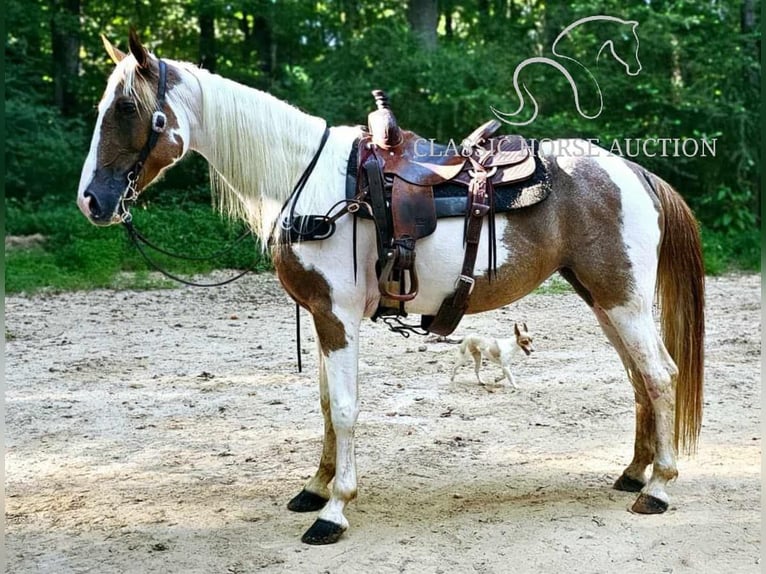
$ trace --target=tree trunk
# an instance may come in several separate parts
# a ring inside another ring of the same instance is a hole
[[[257,50],[261,69],[267,76],[271,77],[276,66],[276,45],[274,41],[270,22],[265,16],[255,16],[253,26],[253,44]]]
[[[439,4],[439,10],[444,18],[445,26],[445,37],[451,40],[454,36],[454,24],[455,0],[442,0]]]
[[[200,0],[199,5],[199,14],[198,19],[200,31],[199,46],[199,57],[200,65],[212,73],[216,72],[216,50],[215,27],[215,16],[212,10],[204,0]]]
[[[760,64],[761,48],[760,35],[754,38],[749,38],[755,35],[757,27],[755,2],[751,0],[743,0],[741,7],[741,32],[746,37],[742,52],[747,55],[743,58],[745,86],[750,88],[744,96],[746,106],[753,107],[760,105],[759,94],[761,85]],[[762,212],[762,194],[757,192],[761,183],[760,170],[756,169],[750,169],[741,166],[739,170],[750,173],[749,181],[754,197],[754,210],[757,222],[760,223],[760,216]],[[750,159],[757,165],[761,149],[761,145],[756,144]],[[751,141],[742,141],[744,149],[751,148]],[[743,115],[741,122],[745,124],[750,122]],[[741,130],[743,134],[748,133],[747,128],[743,125]],[[746,163],[742,160],[740,164]]]
[[[64,115],[74,115],[77,105],[77,85],[79,74],[80,29],[80,0],[61,0],[53,3],[53,9],[50,24],[51,28],[54,100],[56,106]]]
[[[408,0],[407,18],[410,26],[413,33],[422,47],[428,50],[432,50],[436,48],[437,44],[437,29],[439,14],[437,0]]]
[[[345,21],[344,30],[345,28],[344,41],[350,41],[354,35],[360,28],[360,8],[358,0],[343,0],[341,3],[342,10],[344,14]]]
[[[743,0],[741,8],[741,30],[744,35],[752,35],[756,29],[756,16],[754,0]],[[760,78],[755,66],[749,65],[746,71],[745,79],[750,85],[756,89],[760,89]],[[745,53],[750,53],[754,61],[760,61],[761,48],[759,39],[754,39],[750,46],[745,46]],[[749,63],[750,58],[746,58],[744,62]]]

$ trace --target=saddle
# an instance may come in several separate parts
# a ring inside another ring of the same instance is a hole
[[[496,269],[496,246],[494,224],[496,197],[498,190],[530,179],[539,169],[539,162],[525,139],[518,135],[492,137],[502,124],[496,120],[490,120],[475,130],[458,145],[453,143],[444,145],[422,138],[413,132],[400,129],[384,92],[375,89],[376,110],[368,115],[368,132],[360,139],[357,153],[358,161],[357,196],[368,204],[378,232],[378,278],[382,301],[374,318],[388,315],[405,316],[404,303],[417,297],[419,282],[415,269],[416,241],[433,233],[439,216],[465,216],[465,253],[461,273],[456,279],[456,291],[443,302],[436,316],[423,316],[420,328],[441,335],[447,335],[454,331],[467,308],[474,281],[473,273],[484,217],[488,219],[490,276]],[[517,187],[515,195],[504,210],[525,207],[543,200],[548,194],[535,188],[526,193]],[[449,188],[453,193],[441,193]]]

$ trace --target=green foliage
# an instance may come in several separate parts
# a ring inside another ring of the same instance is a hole
[[[108,284],[119,270],[145,269],[120,232],[93,228],[71,207],[95,120],[95,110],[113,66],[101,47],[101,32],[125,50],[129,26],[135,27],[149,48],[165,58],[200,62],[200,15],[216,20],[212,49],[217,74],[268,91],[334,124],[364,124],[372,106],[371,89],[386,89],[401,126],[437,140],[460,139],[491,116],[490,107],[512,112],[520,104],[513,88],[513,72],[524,59],[537,56],[552,57],[551,44],[564,27],[585,16],[606,14],[639,21],[641,74],[632,77],[602,44],[608,37],[619,55],[629,59],[632,38],[625,30],[618,33],[602,24],[582,27],[561,43],[561,52],[588,65],[593,77],[571,61],[562,61],[579,87],[582,109],[591,114],[597,111],[596,79],[605,105],[597,119],[585,119],[576,112],[571,86],[557,69],[540,65],[526,68],[519,77],[540,104],[538,119],[526,127],[506,127],[532,138],[586,137],[608,142],[616,138],[717,138],[716,155],[711,157],[639,156],[634,160],[664,178],[682,193],[701,221],[709,271],[720,272],[736,267],[759,269],[760,179],[760,3],[755,0],[620,2],[616,0],[576,0],[566,3],[514,0],[506,2],[440,2],[439,45],[435,51],[423,50],[409,28],[405,0],[323,2],[255,0],[142,0],[138,2],[83,2],[77,31],[80,44],[76,104],[65,117],[56,109],[54,45],[50,27],[66,3],[52,0],[7,0],[6,5],[6,195],[19,201],[8,208],[9,233],[43,233],[48,239],[43,251],[9,252],[8,282],[31,283],[63,285]],[[205,161],[195,155],[174,169],[146,194],[145,210],[136,211],[137,221],[159,242],[200,251],[214,250],[222,236],[232,237],[232,229],[210,213]],[[219,265],[244,266],[248,257],[232,255]],[[752,11],[751,24],[742,14]]]
[[[82,151],[86,146],[87,139],[84,122],[78,118],[64,118],[53,108],[21,98],[11,98],[6,101],[6,131],[13,136],[6,139],[6,164],[5,185],[6,197],[38,201],[47,197],[62,197],[62,184],[70,186],[66,190],[70,195],[76,187],[83,160]]]
[[[166,285],[147,275],[147,264],[128,241],[125,232],[118,227],[104,229],[93,226],[85,220],[74,205],[27,204],[11,201],[6,206],[6,226],[8,235],[28,235],[40,232],[46,239],[44,246],[27,249],[11,249],[6,252],[6,292],[33,292],[43,288],[70,290],[114,286],[142,288]],[[209,256],[230,244],[242,232],[221,219],[207,207],[193,205],[186,209],[133,210],[136,227],[154,243],[170,251],[193,257]],[[153,257],[162,267],[175,274],[185,275],[208,272],[215,268],[232,269],[253,268],[255,272],[270,269],[270,261],[252,239],[246,238],[229,251],[210,261],[199,262],[178,260],[159,255]],[[133,272],[129,280],[122,272]]]
[[[717,275],[738,270],[761,272],[761,234],[759,229],[750,229],[741,233],[716,232],[703,228],[702,233],[703,252],[706,274]]]
[[[736,191],[725,185],[720,187],[714,194],[704,196],[699,202],[701,215],[708,224],[709,229],[720,234],[740,234],[745,233],[755,228],[757,221],[756,215],[753,211],[754,198],[751,189],[743,188]]]
[[[533,291],[534,293],[540,295],[557,295],[561,294],[574,293],[574,291],[570,284],[557,274],[552,276],[541,285]]]

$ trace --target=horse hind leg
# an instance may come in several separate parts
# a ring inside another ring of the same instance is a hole
[[[643,377],[633,361],[617,331],[607,315],[600,307],[594,305],[592,309],[605,335],[618,354],[624,366],[629,379],[633,385],[635,397],[635,438],[633,459],[613,485],[614,489],[630,492],[640,492],[646,483],[645,474],[646,468],[654,461],[655,453],[656,434],[653,408],[646,390],[646,384]]]
[[[570,269],[564,268],[559,271],[563,278],[569,282],[577,293],[591,309],[596,317],[603,332],[619,356],[634,389],[635,401],[635,435],[633,459],[613,485],[614,489],[631,492],[640,492],[646,484],[645,472],[647,467],[654,462],[655,455],[656,433],[653,407],[646,390],[646,383],[619,334],[606,312],[595,302],[590,292]]]
[[[335,475],[336,461],[336,437],[331,417],[329,392],[328,388],[326,367],[324,357],[320,349],[318,354],[319,358],[319,378],[320,402],[324,420],[324,435],[322,453],[317,471],[305,485],[299,494],[290,500],[287,505],[288,509],[295,512],[309,512],[321,510],[330,498],[330,492],[328,485]]]
[[[633,512],[645,514],[661,513],[668,509],[669,497],[666,491],[666,484],[678,476],[674,436],[675,430],[675,382],[678,372],[656,329],[651,312],[651,298],[637,296],[624,305],[603,311],[619,337],[629,358],[631,378],[638,390],[637,427],[641,429],[643,439],[640,443],[637,432],[637,451],[633,462],[625,471],[632,479],[653,452],[653,465],[651,477],[632,507]],[[649,444],[648,438],[653,438],[653,447]],[[652,424],[648,419],[653,419],[654,428],[652,433]],[[643,385],[635,384],[640,379]],[[644,392],[649,400],[643,399]]]

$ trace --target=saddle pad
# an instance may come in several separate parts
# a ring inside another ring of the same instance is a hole
[[[495,187],[495,213],[501,213],[533,205],[544,200],[550,194],[550,184],[548,170],[538,155],[535,141],[531,147],[535,157],[535,172],[529,179],[512,184]],[[437,218],[454,217],[462,217],[466,214],[467,189],[464,185],[449,183],[438,185],[433,187],[435,207]],[[352,148],[347,167],[346,195],[348,199],[354,198],[357,193],[358,146],[356,141]],[[365,219],[372,219],[364,210],[359,210],[356,215]]]
[[[495,205],[495,213],[502,213],[530,206],[540,202],[547,198],[550,192],[550,184],[548,171],[539,156],[535,153],[535,170],[533,175],[528,179],[513,184],[494,187]],[[457,184],[447,183],[433,187],[437,218],[464,216],[466,212],[467,194],[467,187]]]

